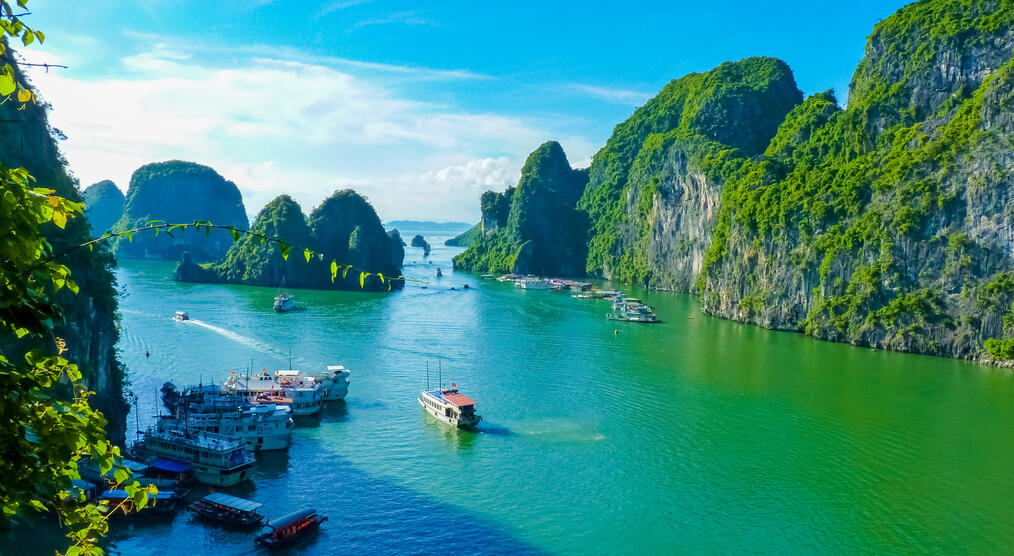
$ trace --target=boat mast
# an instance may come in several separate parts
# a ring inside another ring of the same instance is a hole
[[[438,386],[441,390],[443,388],[442,383],[442,367],[441,362],[438,358]]]
[[[428,391],[430,387],[429,378],[429,371],[428,360],[426,363],[426,388]]]

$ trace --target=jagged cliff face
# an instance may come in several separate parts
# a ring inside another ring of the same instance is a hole
[[[584,274],[589,224],[586,213],[574,207],[588,180],[587,171],[572,169],[560,144],[552,140],[544,144],[530,154],[522,170],[522,175],[517,187],[509,188],[503,193],[485,192],[481,199],[482,217],[481,232],[469,249],[454,259],[455,268],[479,271],[508,272],[578,276]]]
[[[350,189],[337,192],[322,203],[307,220],[298,204],[289,195],[281,195],[264,207],[255,220],[253,231],[266,236],[281,239],[292,246],[290,256],[285,260],[277,243],[260,241],[254,236],[244,235],[230,248],[223,260],[207,268],[198,265],[187,252],[183,255],[174,277],[177,281],[241,283],[260,286],[287,287],[385,290],[403,287],[405,281],[396,279],[400,275],[404,257],[403,241],[395,229],[389,234],[384,231],[375,212],[366,200]],[[342,265],[354,265],[358,270],[346,272],[343,268],[332,282],[330,267],[332,259]],[[360,283],[360,271],[385,274],[385,281],[373,275]],[[323,255],[323,259],[313,255],[308,262],[304,255],[304,248]]]
[[[657,95],[617,127],[605,147],[595,155],[590,171],[590,180],[578,204],[592,216],[593,230],[587,262],[588,272],[613,279],[666,289],[689,290],[702,269],[704,253],[711,242],[711,231],[717,219],[726,165],[763,151],[785,116],[802,98],[787,64],[774,58],[750,58],[726,63],[706,73],[688,75],[670,83]]]
[[[797,120],[813,120],[810,129],[794,136],[783,126],[764,159],[751,161],[727,181],[723,196],[723,211],[702,280],[704,309],[719,315],[771,327],[801,330],[820,338],[893,349],[959,357],[1014,358],[1014,344],[1004,322],[1014,296],[1011,280],[1014,196],[1012,112],[1014,108],[1014,7],[1008,2],[941,0],[914,3],[877,25],[853,79],[848,109],[819,110],[818,100],[801,107]]]
[[[90,224],[93,237],[98,237],[113,227],[122,217],[125,201],[125,197],[111,180],[103,180],[92,185],[85,189],[83,196],[85,204],[85,214]]]
[[[192,223],[196,221],[209,221],[217,225],[247,228],[248,222],[240,192],[234,183],[226,180],[211,168],[190,162],[169,161],[144,165],[135,171],[128,189],[124,214],[116,226],[117,231],[145,226],[149,221],[160,220],[171,223]],[[114,250],[119,258],[137,258],[177,259],[186,251],[199,261],[210,261],[223,256],[233,243],[230,233],[224,230],[214,230],[209,234],[177,231],[173,237],[146,232],[117,239]]]
[[[65,289],[54,296],[64,311],[65,321],[56,325],[54,335],[65,339],[69,351],[64,355],[81,367],[86,386],[97,393],[91,400],[92,405],[102,411],[109,422],[108,430],[111,440],[122,442],[125,428],[126,404],[123,398],[123,373],[114,353],[119,331],[115,327],[117,306],[114,278],[111,271],[115,262],[103,246],[92,251],[85,249],[79,250],[61,260],[70,270],[80,289],[76,296]],[[0,106],[3,131],[0,135],[0,163],[10,167],[25,167],[36,179],[38,186],[52,188],[60,195],[77,202],[83,201],[76,181],[68,175],[65,161],[59,151],[43,107],[32,103],[21,111],[16,102],[8,102]],[[50,223],[43,228],[47,238],[57,252],[88,240],[91,233],[86,218],[77,218],[69,221],[63,231]],[[0,57],[0,64],[9,63],[19,72],[18,81],[26,83],[8,49],[8,53]],[[52,352],[52,346],[46,346],[47,352]]]

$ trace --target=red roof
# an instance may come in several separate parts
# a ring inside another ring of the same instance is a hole
[[[442,395],[445,400],[458,407],[470,406],[475,405],[475,401],[467,396],[456,392],[444,392]]]

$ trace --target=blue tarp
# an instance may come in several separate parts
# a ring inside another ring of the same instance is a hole
[[[165,459],[156,459],[147,464],[152,468],[162,471],[165,471],[175,473],[183,473],[189,471],[192,466],[188,463]]]

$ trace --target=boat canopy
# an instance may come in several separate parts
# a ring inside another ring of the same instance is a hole
[[[217,492],[208,495],[203,499],[209,502],[242,511],[252,512],[263,506],[263,504],[247,500],[229,495],[224,493]]]
[[[280,517],[269,521],[264,524],[266,526],[276,530],[293,524],[308,517],[316,514],[316,510],[312,508],[307,508]]]
[[[191,464],[168,459],[155,459],[149,463],[149,467],[162,471],[174,473],[183,473],[189,471],[191,468]]]
[[[327,371],[338,371],[345,370],[345,367],[341,365],[331,365],[327,366]]]
[[[446,392],[442,394],[444,399],[450,403],[458,407],[474,406],[476,402],[468,396],[455,392]]]
[[[117,489],[111,489],[104,492],[100,498],[117,500],[122,499],[129,499],[132,497],[125,490]],[[151,498],[158,500],[168,500],[178,498],[177,494],[173,492],[160,492]]]
[[[143,463],[125,458],[121,462],[121,466],[136,474],[140,474],[147,469],[148,466]]]
[[[294,370],[290,369],[288,370],[276,370],[276,376],[298,376],[300,372],[299,370]]]

